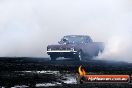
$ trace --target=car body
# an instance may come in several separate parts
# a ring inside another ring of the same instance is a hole
[[[68,36],[64,36],[61,40],[62,41],[57,42],[60,44],[52,45],[48,45],[47,48],[47,54],[50,55],[51,59],[52,60],[56,60],[56,58],[60,57],[69,58],[73,58],[77,60],[82,60],[84,57],[91,58],[95,56],[98,56],[99,52],[102,52],[104,48],[104,44],[101,42],[93,42],[93,41],[90,36],[84,35],[66,35]]]

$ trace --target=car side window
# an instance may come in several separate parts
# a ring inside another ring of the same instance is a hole
[[[89,42],[88,38],[85,38],[85,43],[89,43]]]
[[[89,43],[92,42],[92,39],[88,37],[87,37],[85,41],[85,43]]]

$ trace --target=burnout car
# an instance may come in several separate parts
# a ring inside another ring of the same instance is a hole
[[[102,52],[104,48],[104,44],[101,42],[93,42],[93,41],[90,36],[82,35],[66,35],[68,36],[64,36],[58,43],[60,44],[52,45],[48,45],[47,48],[47,54],[50,55],[51,60],[56,60],[56,58],[60,57],[69,58],[73,58],[73,59],[81,61],[82,60],[85,58],[86,59],[93,58],[94,56],[98,56],[99,52]]]

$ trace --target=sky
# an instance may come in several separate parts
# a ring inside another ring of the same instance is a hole
[[[46,48],[48,44],[57,44],[57,43],[63,36],[72,34],[83,35],[87,35],[91,36],[94,41],[105,42],[106,46],[105,52],[101,55],[101,58],[108,58],[106,57],[113,58],[128,57],[127,60],[131,60],[132,55],[130,53],[132,50],[131,46],[132,40],[131,41],[132,35],[131,37],[132,29],[132,1],[130,0],[0,0],[0,52],[0,56],[2,57],[6,56],[11,57],[16,56],[21,57],[43,57],[48,56],[46,53]]]

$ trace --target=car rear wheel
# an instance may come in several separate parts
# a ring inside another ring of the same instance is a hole
[[[102,50],[98,50],[95,54],[95,56],[99,56],[99,54],[103,52]]]
[[[99,50],[95,52],[95,56],[98,56],[100,51]]]

